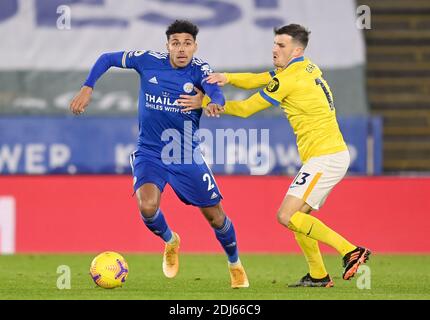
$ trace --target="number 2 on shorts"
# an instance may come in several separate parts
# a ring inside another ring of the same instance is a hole
[[[212,183],[211,176],[207,173],[206,172],[203,176],[203,181],[207,181],[208,183],[208,191],[209,191],[215,187],[216,186]]]

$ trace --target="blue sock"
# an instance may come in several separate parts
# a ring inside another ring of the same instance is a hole
[[[214,228],[216,237],[221,244],[228,257],[229,263],[234,263],[238,261],[238,252],[234,227],[230,219],[226,216],[222,226],[219,228]]]
[[[155,214],[155,215],[149,218],[145,218],[142,214],[142,218],[145,224],[148,228],[150,230],[156,235],[160,237],[166,242],[172,239],[172,232],[168,225],[167,224],[163,214],[160,209],[158,209]]]

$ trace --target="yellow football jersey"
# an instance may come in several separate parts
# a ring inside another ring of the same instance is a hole
[[[263,90],[241,103],[237,101],[226,101],[226,114],[242,116],[240,113],[245,111],[245,107],[251,107],[246,116],[274,105],[283,109],[292,127],[297,139],[297,145],[300,157],[304,163],[312,157],[335,153],[346,150],[347,148],[337,122],[332,93],[328,85],[322,76],[321,70],[307,58],[300,57],[291,61],[285,69],[281,71],[277,70],[276,74]],[[235,77],[235,83],[230,83],[236,85],[239,79]]]

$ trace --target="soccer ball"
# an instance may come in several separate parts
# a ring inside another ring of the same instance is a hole
[[[94,282],[100,287],[108,289],[112,288],[121,287],[126,280],[128,273],[128,265],[124,258],[119,254],[115,252],[107,251],[96,256],[93,260],[90,267],[90,274]]]

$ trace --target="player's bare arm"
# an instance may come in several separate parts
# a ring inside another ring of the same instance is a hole
[[[83,113],[90,102],[93,89],[91,87],[87,86],[83,86],[76,96],[75,96],[71,102],[69,107],[73,114],[78,115]]]
[[[270,82],[272,78],[276,73],[276,71],[265,71],[267,72],[255,73],[213,73],[209,75],[206,79],[208,84],[216,84],[219,86],[223,86],[227,84],[231,85],[235,87],[247,90],[260,88],[266,86]]]
[[[206,81],[210,84],[216,84],[219,86],[223,86],[227,84],[228,83],[228,79],[225,73],[213,73],[209,75],[208,76]]]
[[[88,76],[81,89],[72,101],[70,105],[70,109],[74,114],[78,115],[83,113],[90,102],[93,89],[96,83],[100,77],[112,67],[127,68],[124,58],[126,57],[126,52],[122,51],[118,52],[110,52],[102,54],[97,60],[91,69]],[[142,56],[141,52],[138,56]]]

